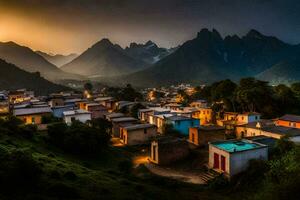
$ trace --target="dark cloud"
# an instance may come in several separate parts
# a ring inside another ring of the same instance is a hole
[[[300,2],[297,0],[8,0],[0,0],[0,9],[21,15],[32,21],[42,25],[47,25],[49,30],[56,29],[65,29],[73,33],[73,42],[76,43],[79,37],[83,40],[76,46],[82,46],[79,50],[81,51],[89,45],[102,37],[110,37],[116,42],[120,43],[124,46],[131,41],[144,41],[150,39],[156,41],[163,46],[174,46],[196,35],[197,31],[204,27],[210,28],[214,27],[219,30],[222,34],[243,34],[253,27],[266,34],[277,36],[286,41],[292,43],[296,43],[300,42]],[[72,33],[67,35],[72,38]]]

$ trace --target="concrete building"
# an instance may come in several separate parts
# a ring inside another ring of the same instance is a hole
[[[207,146],[209,142],[220,141],[222,141],[226,139],[224,127],[213,125],[204,125],[206,126],[193,127],[189,129],[189,142],[197,146]]]
[[[212,169],[225,175],[231,177],[246,170],[249,165],[249,161],[255,159],[268,160],[268,146],[249,140],[242,139],[244,140],[232,140],[213,142],[209,144],[209,161],[208,166]]]
[[[77,121],[81,121],[79,122],[85,123],[90,120],[91,120],[91,112],[84,110],[79,109],[77,110],[65,111],[63,112],[63,116],[65,123],[69,124],[69,125],[73,123],[71,122]]]
[[[108,114],[104,114],[104,118],[108,120],[109,121],[113,120],[112,119],[124,117],[126,116],[122,113],[106,113]]]
[[[120,130],[122,127],[131,126],[129,125],[137,124],[137,122],[138,120],[132,117],[121,117],[119,118],[115,118],[111,119],[112,125],[112,135],[115,137],[120,137]]]
[[[50,107],[48,106],[44,106],[46,107],[35,107],[14,109],[12,114],[22,120],[25,124],[34,124],[38,125],[42,124],[42,117],[44,116],[51,115],[52,111]]]
[[[300,116],[294,115],[285,115],[281,117],[277,120],[277,125],[280,126],[288,127],[293,128],[299,128],[300,130]]]
[[[88,103],[84,105],[86,106],[85,107],[84,109],[92,113],[91,114],[92,119],[103,118],[104,118],[104,115],[108,113],[108,109],[104,106],[98,103]]]
[[[126,145],[135,145],[144,144],[148,142],[149,140],[157,135],[157,128],[155,125],[149,124],[134,124],[132,125],[131,125],[123,127],[120,128],[120,134],[121,142]]]
[[[195,119],[182,116],[173,116],[166,118],[166,123],[171,124],[173,127],[173,129],[179,132],[184,135],[188,136],[189,134],[189,128],[193,127],[197,127],[200,126],[200,123],[198,119]]]
[[[151,143],[151,149],[150,154],[149,161],[155,164],[162,165],[168,165],[176,161],[186,158],[189,154],[190,153],[188,143],[186,140],[173,137],[161,137],[154,139]]]

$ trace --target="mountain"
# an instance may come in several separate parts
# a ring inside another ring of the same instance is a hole
[[[95,44],[84,52],[79,56],[69,63],[61,67],[61,69],[67,72],[70,72],[86,76],[101,77],[113,76],[122,75],[134,72],[145,68],[147,65],[146,63],[140,60],[134,58],[127,54],[125,50],[120,47],[119,45],[113,44],[107,39],[103,39]]]
[[[46,78],[51,80],[66,79],[72,79],[81,78],[77,75],[71,74],[63,72],[54,65],[50,63],[44,58],[29,48],[24,46],[21,46],[13,42],[0,42],[0,59],[2,59],[17,66],[19,66],[24,70],[30,72],[40,72],[42,76]]]
[[[223,79],[229,78],[234,80],[238,80],[243,77],[255,76],[273,67],[277,70],[279,64],[288,71],[295,70],[295,62],[289,62],[300,56],[297,46],[288,44],[272,36],[266,36],[255,30],[250,30],[245,36],[241,37],[236,35],[223,37],[214,29],[211,31],[207,29],[202,29],[193,40],[188,41],[179,47],[176,51],[162,59],[149,68],[127,75],[115,78],[110,80],[106,79],[97,79],[104,82],[118,84],[126,82],[138,86],[154,86],[180,83],[185,82],[195,84],[206,84]],[[271,74],[268,79],[272,80]]]
[[[37,51],[35,52],[43,57],[49,62],[55,65],[55,66],[60,67],[70,62],[78,56],[77,54],[73,53],[74,54],[65,55],[57,54],[55,55],[47,53],[41,51]]]
[[[70,90],[69,88],[59,85],[53,83],[43,78],[37,73],[30,73],[23,70],[19,68],[12,64],[10,64],[1,59],[0,60],[0,90],[14,90],[24,88],[35,91],[37,94],[44,95],[55,92]]]
[[[130,46],[125,48],[125,51],[131,56],[137,59],[140,59],[149,64],[153,64],[175,51],[175,48],[172,49],[160,48],[153,42],[151,41],[149,41],[144,44],[131,43]]]

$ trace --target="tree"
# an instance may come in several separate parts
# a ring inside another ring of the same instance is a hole
[[[93,86],[90,82],[88,82],[84,84],[84,88],[85,90],[90,92],[91,90],[92,92]]]

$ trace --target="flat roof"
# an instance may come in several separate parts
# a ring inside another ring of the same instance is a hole
[[[45,106],[43,107],[26,108],[22,108],[16,109],[13,110],[13,114],[16,116],[29,115],[34,114],[51,113],[52,111],[50,107],[48,106]]]
[[[79,109],[77,110],[64,111],[63,114],[65,116],[79,115],[82,114],[91,114],[91,112],[85,110]]]
[[[109,113],[105,115],[107,116],[105,117],[112,118],[121,117],[126,116],[122,113]]]
[[[296,115],[292,115],[289,114],[285,115],[279,118],[279,120],[289,121],[296,122],[300,122],[300,116]]]
[[[266,147],[268,146],[249,140],[243,139],[241,140],[234,140],[220,141],[209,143],[212,145],[217,148],[225,151],[230,153],[239,152],[255,149]]]
[[[121,117],[119,118],[115,118],[110,121],[115,122],[117,122],[115,123],[122,122],[136,121],[138,120],[132,117]]]
[[[131,125],[124,127],[124,129],[129,130],[135,130],[149,128],[155,127],[155,125],[146,123],[144,124],[137,124]]]
[[[94,99],[94,101],[104,101],[111,100],[114,98],[112,97],[96,97],[98,98]]]
[[[184,116],[170,116],[172,117],[168,117],[168,120],[176,121],[189,120],[193,120],[195,119]]]

